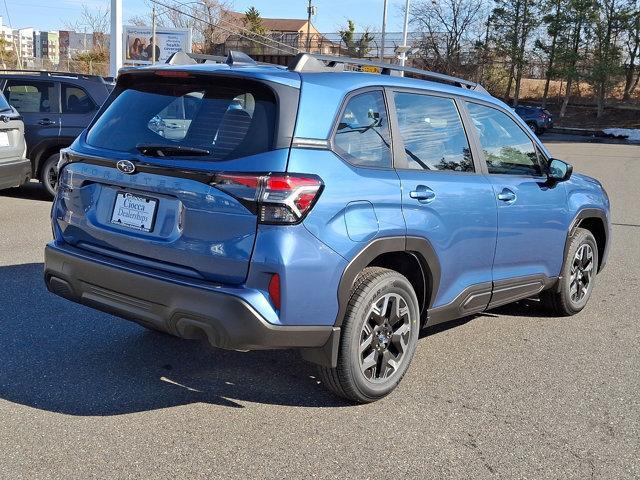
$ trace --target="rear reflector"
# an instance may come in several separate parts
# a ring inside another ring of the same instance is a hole
[[[274,306],[279,311],[281,307],[281,297],[280,282],[280,278],[277,273],[272,275],[269,283],[268,290],[269,295]]]
[[[321,192],[323,184],[319,177],[311,175],[283,174],[216,174],[212,182],[213,185],[240,200],[252,211],[258,215],[260,223],[277,224],[298,224],[312,208]]]

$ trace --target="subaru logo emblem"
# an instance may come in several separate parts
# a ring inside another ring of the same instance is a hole
[[[116,166],[118,170],[126,174],[132,174],[135,172],[136,168],[134,164],[130,161],[126,160],[121,160],[119,161],[118,161]]]

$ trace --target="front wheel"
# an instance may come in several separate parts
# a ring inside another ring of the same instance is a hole
[[[40,173],[40,180],[48,194],[53,198],[56,192],[58,178],[57,167],[60,155],[56,153],[47,158],[42,166]]]
[[[577,228],[570,240],[569,246],[562,270],[562,275],[557,288],[541,293],[541,299],[553,313],[564,316],[574,315],[582,310],[586,305],[592,293],[598,268],[598,252],[596,240],[589,230]]]
[[[394,390],[406,372],[416,349],[420,325],[418,300],[411,284],[404,276],[392,270],[376,267],[369,267],[364,270],[356,280],[352,289],[342,328],[337,364],[335,368],[320,367],[320,378],[327,387],[339,396],[358,403],[367,403],[382,398]]]

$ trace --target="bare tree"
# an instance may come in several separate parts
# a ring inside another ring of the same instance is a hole
[[[439,1],[423,0],[412,7],[410,11],[412,24],[416,25],[423,33],[422,46],[423,59],[434,68],[445,73],[459,74],[462,70],[463,60],[463,48],[467,45],[472,45],[482,34],[481,16],[482,2],[475,0],[443,0]]]
[[[193,33],[193,41],[202,45],[202,53],[212,53],[215,45],[224,41],[234,29],[234,19],[230,14],[230,4],[223,0],[202,0],[196,3],[186,4],[180,1],[171,0],[165,3],[171,8],[160,7],[161,11],[157,18],[165,25],[177,28],[190,28]]]
[[[108,6],[100,7],[90,7],[86,4],[82,4],[79,18],[74,21],[66,21],[65,25],[69,30],[93,34],[93,48],[103,50],[107,48],[106,35],[110,27],[110,9]]]

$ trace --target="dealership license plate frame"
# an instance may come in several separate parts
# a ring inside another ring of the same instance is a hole
[[[155,226],[156,218],[160,201],[158,198],[152,197],[134,192],[128,191],[120,190],[116,192],[113,206],[111,213],[110,223],[119,226],[142,232],[148,233],[152,232]],[[128,222],[126,223],[122,221],[118,222],[116,216],[116,208],[118,207],[120,198],[123,202],[126,196],[131,196],[137,199],[143,199],[153,204],[150,221],[148,227],[144,224],[139,226]]]

